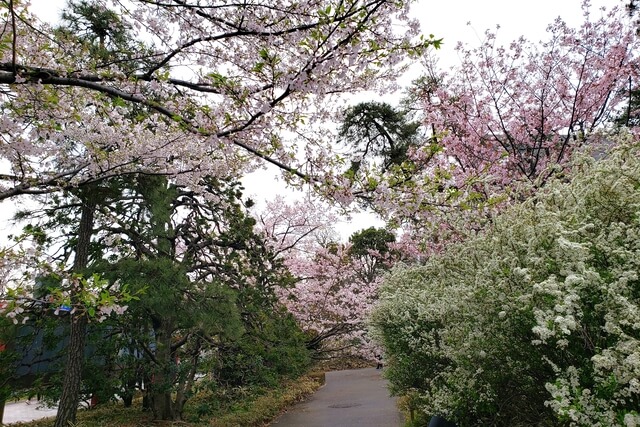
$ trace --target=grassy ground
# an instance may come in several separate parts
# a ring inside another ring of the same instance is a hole
[[[376,363],[369,360],[364,359],[356,357],[342,357],[340,358],[335,358],[319,361],[316,363],[317,369],[327,372],[328,371],[351,369],[358,369],[362,368],[375,367]]]
[[[195,397],[192,402],[187,404],[184,418],[190,421],[170,422],[164,422],[154,421],[151,414],[136,407],[126,408],[118,404],[111,404],[101,405],[93,409],[79,412],[77,424],[73,427],[167,427],[171,426],[192,427],[236,427],[265,426],[280,414],[287,407],[306,398],[315,392],[324,382],[324,374],[308,374],[296,380],[284,382],[278,388],[249,390],[240,398],[223,407],[212,401],[208,402],[206,396]],[[48,427],[52,424],[50,419],[24,423],[15,424],[16,426],[31,427]],[[202,410],[209,403],[209,408],[218,408],[208,411]]]

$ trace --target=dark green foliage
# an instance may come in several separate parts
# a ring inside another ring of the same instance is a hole
[[[629,97],[627,107],[623,113],[620,117],[616,118],[615,123],[620,126],[631,127],[637,127],[640,123],[640,90],[631,87],[631,82],[630,82],[629,93]]]
[[[416,145],[419,132],[420,123],[416,121],[411,121],[409,113],[395,108],[386,103],[374,102],[364,102],[347,109],[338,134],[354,152],[351,166],[348,172],[351,176],[357,174],[363,163],[370,163],[376,159],[381,162],[380,168],[383,172],[388,170],[394,165],[400,165],[407,160],[407,150]]]
[[[147,377],[154,380],[145,391],[157,418],[180,419],[184,404],[194,391],[196,374],[202,373],[219,387],[234,387],[253,384],[272,384],[281,376],[299,373],[307,363],[307,355],[298,327],[277,302],[275,287],[292,284],[292,278],[253,229],[255,221],[245,216],[239,203],[241,194],[236,184],[213,179],[205,182],[207,194],[196,194],[173,185],[164,177],[139,176],[124,188],[128,196],[109,206],[123,223],[109,228],[123,236],[118,244],[121,255],[94,266],[106,277],[126,283],[134,293],[141,292],[139,300],[132,302],[124,315],[118,319],[120,345],[128,350],[125,358],[121,351],[117,358],[121,386],[127,395]]]
[[[15,327],[10,320],[4,316],[0,316],[0,405],[11,395],[12,389],[12,382],[15,380],[13,375],[18,356],[11,348],[10,344],[13,340],[15,336]]]
[[[246,325],[246,332],[242,337],[219,350],[218,366],[213,368],[214,376],[220,385],[227,387],[250,385],[272,386],[276,384],[281,377],[293,377],[301,374],[309,365],[309,354],[305,348],[304,336],[291,315],[283,310],[264,310],[256,312],[253,317],[257,319]]]
[[[74,202],[75,193],[89,192],[97,202],[94,233],[90,248],[86,274],[98,273],[113,291],[124,285],[137,298],[127,303],[125,314],[108,317],[101,323],[90,326],[87,347],[92,350],[83,372],[82,397],[96,396],[99,402],[108,402],[117,393],[129,406],[136,391],[143,391],[147,409],[152,409],[157,419],[181,419],[185,402],[201,387],[197,378],[204,376],[217,389],[275,384],[284,376],[297,375],[308,365],[309,359],[302,334],[297,324],[278,302],[275,289],[293,285],[293,278],[253,228],[256,220],[246,216],[240,202],[242,194],[237,183],[213,179],[204,181],[205,194],[198,194],[172,184],[166,177],[141,175],[116,178],[64,195],[48,208],[42,224],[34,225],[30,230],[57,229],[58,233],[50,243],[62,246],[62,260],[75,245],[81,204]],[[59,398],[62,367],[51,365],[51,371],[43,379],[51,399]],[[45,301],[50,292],[60,287],[60,278],[54,274],[38,278],[37,297]],[[51,322],[53,331],[60,320],[46,315],[52,311],[44,303],[40,319]]]
[[[69,330],[67,322],[68,314],[64,313],[59,316],[53,315],[53,308],[38,302],[29,308],[30,318],[26,323],[17,325],[7,325],[1,329],[5,338],[10,331],[10,338],[0,339],[0,341],[6,340],[8,352],[0,354],[0,358],[4,362],[1,366],[7,370],[2,376],[10,387],[9,392],[32,397],[36,396],[45,403],[53,404],[59,401],[64,373],[64,362],[69,340]],[[92,325],[88,331],[87,347],[84,352],[86,366],[83,375],[86,379],[81,390],[81,399],[86,400],[93,394],[106,390],[102,395],[108,397],[102,401],[110,400],[118,389],[109,387],[102,373],[106,367],[102,349],[113,342],[104,340],[108,335],[108,325]],[[53,284],[60,282],[54,280]]]
[[[87,52],[86,60],[96,61],[96,66],[103,66],[116,63],[121,66],[126,63],[131,73],[137,70],[147,59],[145,54],[146,50],[141,42],[136,41],[132,29],[115,12],[105,7],[94,0],[84,0],[76,1],[70,0],[61,15],[62,25],[56,29],[56,38],[61,43],[80,43],[86,48]]]
[[[93,2],[83,0],[75,2],[71,0],[62,14],[62,20],[68,30],[79,38],[83,39],[92,44],[102,46],[102,48],[110,47],[114,48],[128,44],[129,38],[127,34],[128,30],[116,13]]]
[[[627,106],[620,116],[615,119],[615,123],[620,126],[631,127],[637,127],[640,123],[640,89],[638,89],[637,84],[632,81],[631,77],[629,77],[627,90],[628,98]],[[628,0],[625,6],[628,12],[629,17],[634,20],[637,29],[635,33],[640,34],[639,5],[636,0]]]
[[[352,245],[349,251],[352,256],[363,256],[368,255],[371,251],[375,251],[382,255],[387,254],[390,250],[388,244],[395,242],[395,235],[389,231],[381,228],[370,227],[370,228],[359,231],[351,235],[349,239]]]
[[[395,242],[395,235],[389,231],[381,228],[370,227],[370,228],[362,230],[351,235],[349,239],[352,245],[349,249],[349,256],[360,260],[359,265],[362,267],[355,273],[366,283],[372,283],[379,275],[381,271],[387,271],[391,264],[398,260],[399,254],[394,252],[389,248],[389,244]]]

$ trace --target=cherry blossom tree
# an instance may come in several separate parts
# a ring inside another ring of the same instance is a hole
[[[2,158],[11,164],[11,173],[3,175],[2,197],[44,191],[48,186],[62,187],[134,170],[166,173],[191,172],[185,179],[197,186],[199,175],[223,171],[237,174],[253,168],[259,158],[305,180],[321,178],[322,162],[328,157],[326,144],[306,144],[303,158],[298,157],[299,148],[283,135],[332,114],[330,99],[340,93],[371,89],[385,90],[402,70],[405,57],[420,53],[432,40],[417,39],[418,23],[408,18],[409,3],[388,0],[332,2],[313,0],[300,2],[264,1],[241,4],[223,2],[147,1],[128,2],[97,0],[93,2],[118,18],[118,25],[140,35],[139,39],[122,46],[125,52],[107,58],[96,54],[101,44],[112,42],[108,31],[89,40],[71,31],[57,32],[31,15],[28,3],[4,1],[3,42],[0,63],[0,83],[3,89]],[[404,24],[401,34],[392,30]],[[80,146],[69,144],[69,140],[80,141]]]
[[[289,310],[294,315],[308,335],[308,347],[316,352],[321,359],[343,354],[353,354],[372,359],[374,355],[366,337],[365,320],[376,299],[380,276],[369,276],[362,273],[367,268],[360,263],[360,259],[352,257],[349,251],[352,245],[335,244],[328,247],[317,247],[312,256],[301,258],[287,258],[285,263],[298,279],[295,287],[283,290],[282,299]]]
[[[295,286],[280,289],[280,299],[297,320],[307,335],[307,346],[320,358],[330,358],[342,355],[355,355],[372,360],[379,351],[367,334],[366,319],[377,299],[378,288],[384,271],[407,254],[403,250],[409,246],[395,243],[395,235],[386,230],[371,228],[354,233],[348,243],[339,243],[332,228],[335,219],[327,206],[309,201],[291,205],[280,199],[275,199],[259,217],[258,224],[277,254],[296,279]]]
[[[411,144],[404,159],[381,171],[373,157],[359,159],[358,175],[346,173],[354,190],[366,192],[369,202],[388,218],[413,229],[433,246],[471,230],[481,229],[491,217],[492,208],[515,198],[520,183],[533,183],[535,187],[543,186],[552,176],[561,173],[572,152],[586,148],[598,152],[611,140],[600,133],[614,128],[613,120],[627,110],[631,88],[635,86],[639,67],[636,28],[620,8],[592,11],[586,1],[583,6],[584,23],[578,28],[571,28],[559,17],[547,29],[547,39],[536,43],[521,38],[504,47],[498,43],[496,33],[487,31],[481,44],[476,47],[458,46],[460,65],[447,71],[441,71],[430,56],[425,59],[425,75],[408,91],[410,107],[421,115],[425,136],[420,144]],[[360,140],[367,141],[365,133]]]
[[[257,218],[257,227],[268,239],[275,254],[279,256],[286,256],[293,252],[304,254],[311,254],[317,246],[325,246],[337,241],[339,237],[333,226],[338,219],[331,206],[317,199],[306,199],[293,203],[288,202],[283,196],[279,195],[273,200],[267,202],[263,210],[254,209],[253,215]]]
[[[627,85],[629,78],[636,76],[637,53],[636,38],[633,30],[623,19],[616,8],[593,20],[585,5],[583,25],[577,29],[570,28],[559,18],[548,27],[549,40],[535,45],[521,38],[508,47],[496,46],[494,33],[487,32],[482,46],[474,49],[458,48],[462,61],[457,80],[444,77],[432,93],[424,92],[425,122],[433,125],[448,155],[453,158],[459,173],[454,184],[461,186],[466,180],[484,173],[491,174],[498,185],[516,179],[543,180],[549,175],[548,165],[565,162],[572,151],[586,143],[600,126],[611,120],[628,99]]]

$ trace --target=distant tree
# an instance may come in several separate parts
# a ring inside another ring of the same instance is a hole
[[[143,60],[140,56],[136,58],[131,57],[137,48],[141,49],[141,55],[144,51],[144,45],[134,39],[132,26],[128,25],[116,12],[95,1],[83,0],[70,0],[61,14],[61,25],[55,29],[56,35],[60,42],[78,43],[84,46],[88,52],[84,59],[88,61],[93,61],[98,68],[112,64],[128,62],[135,66],[136,62]]]
[[[411,147],[415,147],[419,141],[418,129],[421,124],[417,121],[411,121],[409,113],[393,107],[387,103],[377,102],[364,102],[348,108],[344,114],[338,136],[344,141],[351,153],[351,166],[348,172],[349,175],[356,175],[362,163],[378,164],[381,172],[386,172],[394,165],[401,165],[407,158],[407,152]]]
[[[262,231],[273,246],[277,255],[289,269],[295,280],[294,286],[279,290],[280,300],[294,316],[306,334],[308,348],[314,352],[314,356],[321,359],[337,357],[344,355],[356,355],[373,360],[376,352],[367,335],[365,320],[377,297],[377,290],[383,271],[396,261],[406,255],[405,246],[395,244],[395,236],[388,230],[371,228],[354,233],[347,244],[338,242],[332,229],[335,220],[329,215],[325,206],[308,203],[288,204],[282,199],[268,205],[267,210],[259,215]]]
[[[628,96],[628,101],[626,107],[624,108],[620,117],[616,118],[616,123],[619,125],[629,127],[637,127],[640,123],[640,91],[637,87],[637,82],[630,78],[629,77],[626,89]],[[638,14],[639,9],[637,0],[626,1],[626,8],[629,18],[632,19],[636,27],[636,34],[640,34],[640,22]]]
[[[350,257],[359,259],[361,268],[355,271],[364,282],[372,282],[379,276],[381,272],[390,268],[391,260],[396,260],[400,252],[394,251],[392,245],[396,240],[395,235],[386,229],[379,229],[371,226],[370,228],[361,230],[352,234],[349,238],[351,245],[347,251]]]

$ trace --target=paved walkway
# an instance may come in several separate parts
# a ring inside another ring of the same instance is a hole
[[[50,417],[55,417],[57,413],[57,408],[49,408],[45,407],[40,403],[34,400],[30,402],[23,401],[17,402],[7,402],[5,406],[4,416],[2,420],[0,420],[0,425],[5,424],[3,425],[19,422],[25,422]]]
[[[272,427],[400,427],[404,422],[396,407],[394,398],[389,397],[386,381],[381,377],[381,371],[372,368],[327,372],[326,377],[326,384],[321,388],[308,400],[292,407],[288,412],[272,423]],[[3,420],[5,424],[56,416],[57,408],[43,408],[35,400],[29,403],[25,402],[7,402]]]
[[[387,388],[387,383],[381,376],[381,371],[371,368],[363,369],[327,372],[326,377],[326,384],[320,389],[308,400],[294,406],[285,414],[271,424],[271,427],[400,427],[403,423],[403,419],[396,406],[395,399],[390,397]]]

